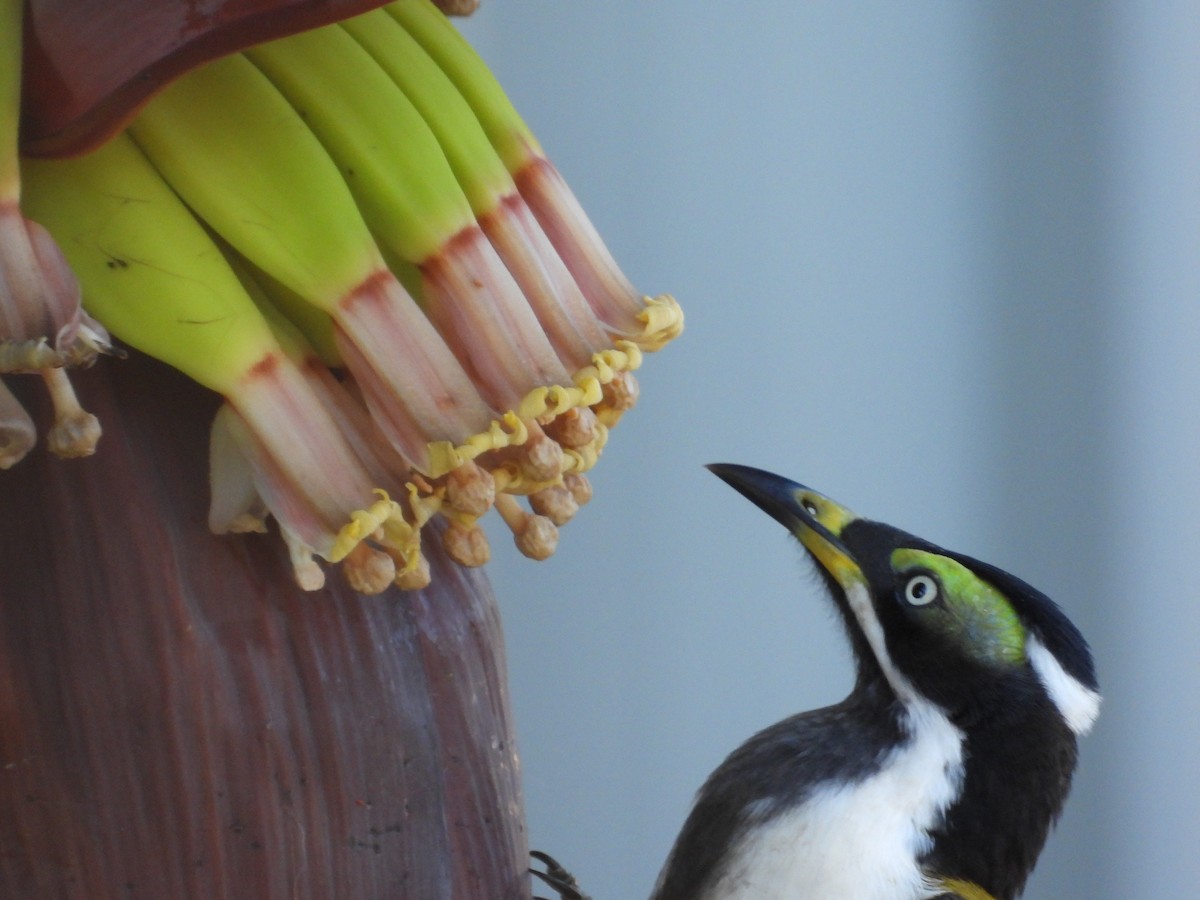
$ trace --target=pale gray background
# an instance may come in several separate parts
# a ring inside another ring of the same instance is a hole
[[[848,651],[806,562],[777,525],[701,468],[710,460],[757,464],[805,482],[862,512],[1011,569],[1056,597],[1093,643],[1107,700],[1096,733],[1085,742],[1072,802],[1026,894],[1032,898],[1200,897],[1200,595],[1194,558],[1200,545],[1200,16],[1194,3],[992,2],[851,3],[487,0],[468,30],[581,198],[627,272],[646,292],[674,291],[689,315],[685,337],[645,365],[641,406],[617,429],[594,478],[597,498],[565,531],[557,558],[537,566],[498,546],[492,573],[505,617],[532,841],[570,865],[598,900],[646,897],[697,786],[723,756],[750,733],[790,713],[839,700],[850,687]]]

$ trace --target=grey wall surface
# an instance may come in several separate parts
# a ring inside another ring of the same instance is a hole
[[[1006,567],[1055,596],[1093,643],[1107,700],[1096,731],[1085,742],[1073,797],[1026,894],[1032,898],[1139,898],[1200,895],[1200,598],[1192,559],[1200,545],[1200,21],[1192,3],[720,3],[490,0],[464,30],[491,64],[635,282],[647,292],[674,292],[689,315],[685,336],[644,365],[640,406],[616,429],[593,479],[597,497],[565,531],[555,559],[536,565],[497,545],[491,572],[504,610],[533,844],[564,860],[598,900],[646,897],[700,781],[741,739],[789,713],[839,700],[851,686],[848,650],[808,564],[780,528],[701,468],[708,461],[746,462],[796,478],[867,514]]]

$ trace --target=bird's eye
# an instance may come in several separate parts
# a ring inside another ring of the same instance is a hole
[[[818,516],[819,512],[818,508],[815,502],[810,499],[806,499],[802,501],[802,507],[806,513],[815,518]]]
[[[937,599],[939,592],[939,586],[936,580],[928,575],[922,574],[910,578],[906,583],[904,589],[904,599],[912,606],[927,606]]]

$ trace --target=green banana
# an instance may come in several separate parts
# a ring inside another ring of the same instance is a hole
[[[665,295],[652,299],[642,297],[625,277],[579,203],[481,58],[447,19],[429,0],[396,0],[383,8],[419,42],[461,92],[512,176],[520,192],[591,305],[597,317],[615,333],[634,340],[644,349],[657,349],[682,331],[682,312],[674,299]]]
[[[296,336],[297,342],[309,348],[328,368],[343,369],[345,364],[338,347],[334,321],[328,313],[304,300],[301,296],[256,266],[218,237],[217,242],[248,293],[275,330],[282,344],[288,349],[280,331]]]
[[[19,195],[19,176],[17,148],[20,113],[20,87],[21,81],[23,0],[0,0],[0,202],[17,202]]]
[[[380,9],[339,23],[369,53],[417,109],[434,134],[481,227],[516,280],[563,363],[573,370],[589,363],[592,353],[609,346],[608,338],[580,290],[517,191],[516,186],[471,109],[441,68],[399,24]]]
[[[506,196],[516,190],[511,177],[469,106],[438,65],[404,29],[380,8],[339,23],[368,53],[409,100],[433,134],[476,217],[488,214]]]
[[[475,382],[495,410],[517,409],[528,392],[540,386],[569,383],[568,376],[520,289],[476,223],[473,212],[434,134],[411,102],[364,49],[345,30],[333,25],[251,48],[246,54],[296,107],[339,166],[377,240],[417,267],[422,276],[424,308],[463,364],[477,375]]]
[[[382,8],[408,31],[453,82],[469,105],[510,173],[519,172],[532,158],[544,156],[540,145],[484,62],[461,34],[429,0],[394,0]]]
[[[225,396],[231,411],[224,417],[240,438],[238,442],[261,496],[293,543],[335,562],[356,554],[347,572],[355,580],[366,563],[374,565],[372,549],[355,549],[369,533],[359,524],[365,516],[400,531],[406,526],[397,503],[377,498],[375,491],[384,484],[364,466],[362,455],[347,442],[332,413],[285,351],[215,243],[128,137],[119,136],[88,156],[62,161],[26,160],[22,168],[28,209],[51,229],[86,288],[86,304],[122,339]],[[222,483],[216,482],[214,508],[231,505],[221,499]],[[303,583],[312,583],[311,568],[297,571]]]
[[[228,396],[244,375],[265,356],[278,350],[270,329],[242,288],[217,246],[127,137],[119,136],[91,154],[69,161],[24,160],[27,208],[57,236],[73,268],[88,289],[88,308],[101,317],[118,337],[173,366],[213,390]]]
[[[428,444],[446,440],[456,447],[489,430],[492,415],[467,374],[427,318],[387,268],[337,168],[298,113],[249,60],[239,55],[224,58],[187,73],[150,102],[128,131],[173,188],[221,237],[267,274],[332,317],[339,350],[366,395],[374,415],[391,442],[417,468],[430,473],[437,467]]]

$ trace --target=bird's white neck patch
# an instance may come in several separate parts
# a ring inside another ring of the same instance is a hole
[[[789,900],[800,897],[831,897],[859,900],[922,900],[942,893],[923,875],[917,860],[931,845],[929,833],[958,794],[963,776],[963,734],[936,705],[922,698],[891,661],[865,585],[846,591],[850,605],[903,707],[902,725],[907,739],[884,755],[877,772],[856,782],[825,784],[795,810],[771,816],[763,808],[747,809],[747,818],[765,820],[748,828],[731,852],[722,877],[704,895],[704,900]]]
[[[1026,653],[1031,666],[1074,735],[1081,736],[1089,732],[1098,715],[1101,701],[1101,695],[1066,672],[1057,659],[1036,636],[1031,635],[1027,640]]]

